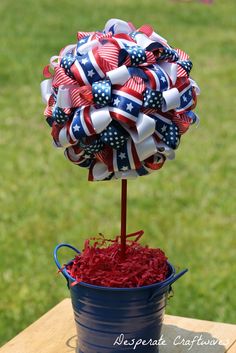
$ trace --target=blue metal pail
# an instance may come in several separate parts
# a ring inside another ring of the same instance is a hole
[[[67,280],[70,291],[78,337],[78,353],[119,353],[123,352],[128,353],[134,352],[139,353],[157,353],[160,342],[162,322],[164,315],[167,298],[171,289],[171,285],[179,278],[187,272],[187,269],[177,274],[173,266],[169,262],[169,275],[167,279],[161,282],[143,287],[133,288],[118,288],[97,286],[81,282],[73,286],[69,286],[74,280],[64,267],[61,271]],[[80,253],[77,249],[70,245],[66,244],[59,244],[54,251],[54,258],[57,266],[60,270],[62,268],[58,259],[58,250],[62,247],[66,247]]]

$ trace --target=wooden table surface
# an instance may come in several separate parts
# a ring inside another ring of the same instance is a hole
[[[236,325],[206,321],[174,316],[166,315],[165,316],[162,332],[166,345],[160,345],[160,353],[225,353],[236,353]],[[77,344],[76,339],[76,331],[70,299],[65,299],[60,303],[2,347],[0,353],[75,353]]]

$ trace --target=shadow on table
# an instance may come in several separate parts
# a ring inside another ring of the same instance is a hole
[[[227,339],[221,342],[219,339],[213,336],[207,332],[201,331],[202,332],[197,331],[197,332],[184,329],[174,325],[167,325],[163,324],[162,333],[163,341],[165,341],[166,345],[160,345],[160,353],[207,353],[222,353],[226,352]]]
[[[78,342],[77,339],[77,335],[73,335],[75,336],[72,336],[65,342],[66,346],[72,349],[76,352],[77,352],[77,346]]]
[[[195,332],[180,328],[174,325],[165,325],[164,323],[162,330],[162,335],[159,341],[159,353],[221,353],[225,353],[226,351],[224,344],[227,345],[227,339],[223,342],[219,341],[219,339],[213,336],[207,332]],[[71,348],[75,353],[77,353],[77,334],[68,339],[65,343],[67,347]]]

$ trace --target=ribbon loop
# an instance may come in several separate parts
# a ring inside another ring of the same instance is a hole
[[[100,81],[92,83],[92,89],[93,99],[95,104],[101,107],[103,107],[107,105],[111,102],[111,82],[108,80],[104,80]]]
[[[79,142],[79,146],[83,149],[85,153],[84,157],[89,158],[91,158],[95,156],[93,155],[99,152],[104,148],[104,144],[101,139],[102,138],[87,138],[84,142],[82,141]]]
[[[72,72],[71,71],[71,67],[74,63],[75,62],[75,58],[71,55],[67,55],[63,57],[62,58],[60,62],[60,67],[64,68],[66,74],[70,77],[74,79],[74,76]]]
[[[168,75],[165,71],[160,65],[154,64],[156,65],[151,65],[144,69],[145,72],[149,79],[149,84],[152,89],[161,91],[165,91],[171,88],[171,81]]]
[[[167,60],[171,62],[175,62],[178,61],[179,57],[179,56],[176,50],[169,48],[163,48],[162,52],[159,58],[157,59],[160,60]]]
[[[126,129],[129,133],[132,139],[135,143],[137,143],[141,142],[153,134],[155,130],[155,121],[147,115],[142,113],[140,113],[136,124],[136,129],[128,128],[130,127],[125,127]]]
[[[153,40],[148,36],[140,31],[136,31],[131,34],[132,38],[134,38],[138,45],[145,49],[146,50],[152,52],[156,51],[158,54],[159,56],[159,52],[165,48],[165,47],[161,41],[157,40]]]
[[[69,119],[70,118],[70,114],[66,114],[63,109],[59,107],[55,107],[53,110],[53,114],[52,116],[54,121],[58,123],[59,125],[63,124],[62,125],[66,123]]]
[[[148,88],[147,87],[143,93],[143,107],[146,108],[150,108],[157,109],[161,110],[163,102],[163,95],[161,91],[151,90],[153,89]]]
[[[128,23],[122,20],[118,19],[109,19],[105,25],[104,33],[111,32],[114,34],[123,33],[129,33],[133,30],[133,26],[130,22]]]
[[[126,83],[132,74],[130,70],[132,68],[128,68],[124,65],[123,65],[119,67],[106,73],[106,75],[109,79],[113,86],[114,85],[122,85]],[[140,71],[142,71],[141,69]]]
[[[127,132],[120,124],[115,121],[114,121],[100,134],[101,138],[101,142],[102,141],[107,145],[114,149],[118,149],[122,147],[127,141],[129,137],[129,135]]]
[[[138,46],[126,46],[125,48],[120,50],[119,57],[119,66],[125,63],[128,57],[129,61],[127,62],[127,66],[138,66],[146,62],[147,59],[145,51],[142,47]]]
[[[135,126],[137,120],[139,115],[140,110],[142,106],[142,96],[138,93],[131,89],[125,88],[127,87],[114,86],[114,88],[112,91],[112,103],[109,108],[112,118],[118,121],[125,123],[129,126]]]
[[[52,95],[52,79],[48,79],[41,82],[41,89],[42,101],[47,104],[49,100],[51,95]]]
[[[168,147],[172,149],[176,149],[178,146],[180,142],[180,135],[179,130],[177,125],[170,121],[159,115],[160,116],[156,116],[156,132],[161,139]]]
[[[80,85],[92,85],[92,83],[103,79],[105,75],[100,67],[93,54],[93,53],[92,49],[89,53],[85,54],[82,56],[76,59],[72,66],[70,67],[70,71]]]

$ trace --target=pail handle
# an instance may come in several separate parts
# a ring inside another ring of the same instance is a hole
[[[67,271],[65,267],[63,269],[58,259],[58,250],[63,247],[65,247],[69,248],[73,250],[78,254],[80,254],[80,251],[74,247],[70,245],[65,243],[60,243],[62,244],[57,245],[54,250],[54,260],[56,264],[56,265],[61,272],[63,274],[67,281],[67,283],[69,279],[73,282],[76,280],[71,276],[70,275]]]
[[[189,269],[185,269],[183,270],[177,274],[176,274],[171,278],[170,279],[165,281],[165,282],[166,283],[160,284],[154,293],[150,296],[149,301],[153,300],[155,297],[159,295],[159,292],[161,288],[172,285],[172,284],[185,274],[188,270]]]

